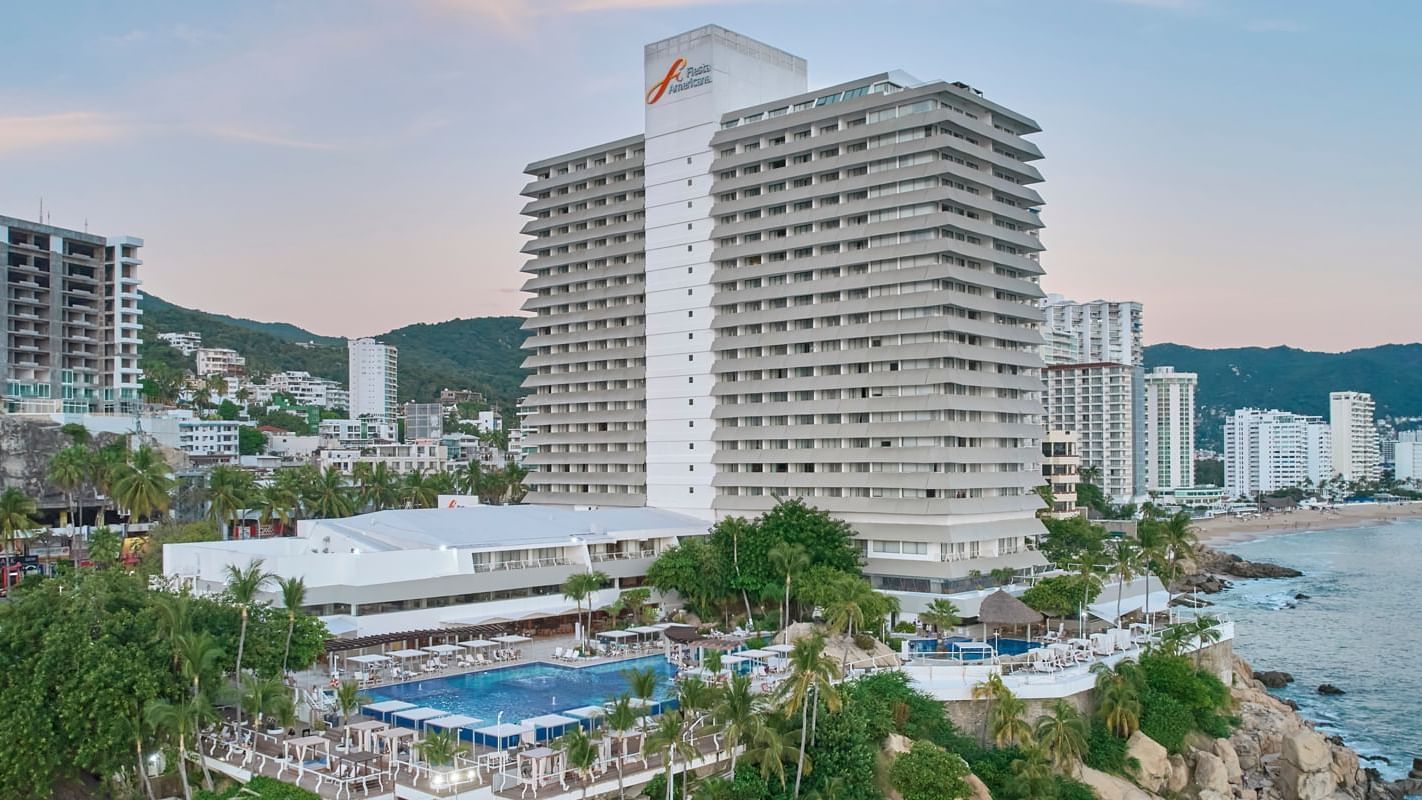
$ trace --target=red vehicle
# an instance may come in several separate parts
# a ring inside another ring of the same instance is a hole
[[[0,597],[7,596],[11,588],[21,582],[24,578],[40,574],[40,569],[38,564],[20,560],[12,556],[7,556],[0,560]]]

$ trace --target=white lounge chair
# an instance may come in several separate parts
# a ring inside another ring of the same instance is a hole
[[[554,660],[564,660],[564,651],[562,647],[556,647],[552,656]]]

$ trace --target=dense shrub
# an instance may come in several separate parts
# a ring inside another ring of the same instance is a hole
[[[1188,727],[1216,738],[1229,736],[1232,721],[1226,714],[1231,702],[1228,688],[1212,674],[1197,669],[1192,661],[1186,657],[1155,654],[1141,658],[1141,668],[1148,691],[1142,697],[1143,711],[1142,728],[1146,727],[1146,717],[1157,717],[1152,727],[1170,735],[1177,726],[1175,722],[1167,722],[1160,717],[1175,715],[1177,706],[1188,717]],[[1176,705],[1172,708],[1168,703],[1161,711],[1153,708],[1154,703],[1147,700],[1148,696],[1172,699]],[[1175,751],[1168,743],[1157,738],[1160,743]]]
[[[969,770],[962,758],[928,742],[920,741],[914,743],[910,752],[896,757],[890,769],[890,782],[905,800],[949,800],[965,797],[969,792],[965,777]]]
[[[1084,599],[1088,603],[1094,600],[1101,590],[1100,584],[1094,580],[1090,582],[1078,575],[1061,575],[1041,580],[1027,590],[1022,596],[1023,602],[1039,612],[1056,617],[1067,617],[1076,615]]]
[[[1096,800],[1096,795],[1090,787],[1082,783],[1059,775],[1056,781],[1056,800]]]
[[[1103,772],[1122,775],[1127,774],[1128,762],[1134,760],[1127,757],[1126,741],[1113,734],[1097,719],[1092,725],[1088,737],[1088,750],[1083,760],[1087,766]]]
[[[243,793],[244,789],[249,789],[263,800],[320,800],[318,795],[294,785],[262,776],[254,776],[247,785],[236,784],[219,793],[198,790],[194,795],[195,800],[231,800],[235,798],[251,796]]]
[[[893,626],[893,631],[899,633],[915,633],[917,629],[914,623],[907,621],[900,621]]]
[[[1163,746],[1172,753],[1179,753],[1183,751],[1185,738],[1195,727],[1194,716],[1186,705],[1171,695],[1152,689],[1147,689],[1141,696],[1142,709],[1140,729],[1144,734]]]

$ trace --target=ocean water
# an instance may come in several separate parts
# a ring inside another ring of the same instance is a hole
[[[1274,694],[1297,701],[1301,715],[1317,722],[1321,732],[1339,735],[1387,778],[1405,775],[1414,755],[1422,756],[1422,582],[1422,523],[1411,521],[1367,527],[1291,534],[1220,547],[1247,559],[1273,562],[1295,568],[1306,574],[1298,579],[1235,580],[1232,588],[1208,599],[1238,622],[1235,649],[1257,670],[1282,670],[1294,675],[1296,682]],[[1326,698],[1315,691],[1321,683],[1333,683],[1347,694]],[[1391,764],[1367,758],[1371,756],[1389,759]],[[1309,598],[1294,599],[1301,592]]]

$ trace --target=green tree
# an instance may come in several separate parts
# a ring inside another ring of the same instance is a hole
[[[794,797],[799,796],[805,769],[805,753],[808,733],[813,726],[809,718],[809,711],[823,702],[831,712],[838,712],[841,706],[840,697],[834,681],[838,674],[836,664],[824,654],[824,638],[818,634],[797,640],[789,656],[790,677],[781,684],[782,705],[787,714],[799,713],[801,717],[800,752],[797,763]]]
[[[645,668],[633,668],[623,671],[622,674],[632,696],[645,703],[651,700],[655,693],[657,684],[657,673],[651,667]]]
[[[1087,751],[1089,728],[1086,722],[1074,707],[1059,699],[1052,707],[1051,714],[1039,718],[1035,727],[1035,740],[1050,756],[1057,769],[1065,772],[1073,764],[1084,756]]]
[[[608,584],[611,580],[609,576],[599,570],[581,573],[576,573],[568,577],[562,586],[563,596],[569,599],[573,599],[577,605],[578,618],[582,620],[582,605],[584,600],[589,600],[593,594]],[[583,629],[583,642],[584,646],[592,638],[591,627],[592,608],[590,601],[586,624]]]
[[[354,505],[344,476],[336,466],[330,466],[315,476],[303,495],[303,506],[310,515],[319,519],[333,519],[351,516],[354,512]]]
[[[971,690],[971,699],[976,700],[982,700],[984,704],[983,725],[979,740],[980,744],[986,745],[990,721],[993,717],[993,703],[1009,691],[1003,682],[999,673],[993,672],[986,679],[974,685]]]
[[[39,527],[39,523],[33,519],[36,509],[36,502],[17,488],[8,487],[0,495],[0,535],[8,551],[16,551],[15,542],[21,539],[22,535],[35,528]],[[27,550],[27,546],[22,546],[22,550]]]
[[[756,726],[745,754],[746,762],[756,766],[761,779],[767,783],[774,777],[783,791],[787,784],[786,763],[796,763],[798,770],[807,772],[813,769],[813,763],[805,754],[803,749],[796,750],[785,727],[787,721],[782,717],[774,715]]]
[[[1117,588],[1116,625],[1120,625],[1122,599],[1123,595],[1124,585],[1135,578],[1141,563],[1141,551],[1133,539],[1126,537],[1116,540],[1111,557],[1111,563],[1118,582]]]
[[[343,681],[336,687],[335,696],[335,703],[341,715],[342,726],[348,725],[350,716],[364,703],[369,702],[369,697],[362,693],[358,684],[353,681]]]
[[[732,674],[712,711],[713,718],[721,728],[724,735],[724,747],[730,752],[730,774],[735,775],[738,753],[741,747],[747,745],[765,712],[765,706],[761,696],[753,691],[751,678],[746,675]]]
[[[647,583],[661,592],[675,591],[696,611],[704,618],[712,616],[717,604],[730,592],[729,581],[717,552],[703,537],[688,539],[661,553],[648,569]]]
[[[422,740],[414,744],[418,753],[431,766],[443,766],[453,764],[455,757],[461,753],[464,749],[455,731],[449,730],[428,730]]]
[[[208,476],[208,516],[223,529],[223,539],[232,539],[238,520],[238,515],[250,505],[254,491],[252,474],[237,467],[226,465],[218,465],[212,469]]]
[[[400,501],[401,496],[399,478],[389,467],[386,462],[381,461],[367,468],[367,462],[357,463],[355,477],[358,485],[357,496],[362,505],[374,511],[378,511],[396,506]]]
[[[303,578],[298,576],[278,579],[279,589],[288,618],[288,626],[283,653],[282,666],[282,673],[286,672],[290,654],[291,642],[298,616],[302,614],[302,607],[305,603],[306,589]]]
[[[1042,748],[1035,746],[1027,746],[1021,752],[1021,757],[1012,761],[1011,767],[1014,785],[1023,796],[1035,800],[1051,800],[1057,796],[1057,783],[1051,764]]]
[[[265,452],[267,445],[267,437],[265,433],[255,427],[244,425],[238,428],[238,446],[240,455],[258,455]],[[234,419],[236,413],[234,405],[233,409]],[[229,405],[225,401],[224,406]]]
[[[1143,681],[1134,662],[1122,661],[1114,669],[1103,663],[1094,664],[1091,669],[1096,674],[1095,695],[1097,715],[1107,729],[1120,738],[1126,738],[1139,728],[1142,710],[1141,695],[1144,688]]]
[[[930,602],[925,611],[918,614],[918,619],[921,623],[935,627],[940,631],[946,631],[960,625],[961,621],[959,610],[955,604],[946,599],[938,598]]]
[[[930,742],[914,742],[910,751],[895,758],[891,766],[889,775],[891,784],[904,800],[957,800],[971,796],[971,791],[966,779],[970,769],[960,756],[949,752]]]
[[[582,784],[581,791],[582,797],[586,800],[589,786],[592,782],[593,776],[592,771],[598,760],[599,752],[595,735],[590,735],[580,726],[574,726],[558,740],[558,745],[564,752],[567,765],[576,772]]]
[[[407,508],[433,508],[437,502],[439,491],[438,483],[435,476],[426,474],[423,470],[415,470],[405,475],[400,491],[402,501]]]
[[[662,713],[657,719],[647,736],[644,746],[652,751],[661,753],[665,766],[666,800],[672,800],[674,785],[674,774],[678,758],[688,762],[695,758],[696,750],[686,739],[687,725],[683,715],[678,709]],[[683,780],[682,786],[685,799],[688,780]]]
[[[242,664],[251,609],[257,602],[257,596],[275,576],[271,573],[262,569],[263,559],[256,559],[249,562],[245,568],[229,564],[225,570],[228,595],[240,610],[241,620],[241,630],[239,636],[234,676],[240,681],[242,673]],[[242,721],[240,706],[236,720],[240,727]]]
[[[620,800],[625,800],[625,787],[624,764],[626,760],[626,739],[637,723],[639,716],[632,706],[630,697],[626,692],[615,697],[604,719],[606,728],[617,740],[618,750],[615,763],[618,774],[618,794]],[[655,672],[652,678],[655,682]]]
[[[1024,592],[1021,598],[1028,606],[1049,616],[1056,617],[1075,616],[1098,596],[1102,588],[1098,577],[1094,575],[1087,577],[1077,574],[1067,574],[1041,579]]]
[[[106,528],[102,528],[93,532],[90,536],[88,544],[88,556],[97,568],[105,568],[112,565],[118,561],[121,555],[121,541],[115,533]]]
[[[186,800],[192,800],[193,794],[186,774],[190,742],[197,746],[199,731],[206,725],[216,721],[216,714],[206,697],[200,695],[173,702],[161,699],[152,699],[145,708],[144,715],[146,723],[155,730],[166,733],[176,744],[179,756],[178,771]],[[211,789],[210,776],[205,778],[205,788]]]
[[[122,440],[115,440],[95,450],[89,464],[90,470],[89,481],[96,493],[109,497],[113,496],[115,483],[128,466],[130,454]],[[105,504],[101,503],[97,509],[96,524],[100,527],[104,526]]]
[[[131,520],[151,519],[155,516],[167,511],[170,504],[170,494],[173,484],[169,467],[157,452],[145,445],[132,453],[127,463],[116,467],[117,474],[112,483],[113,496],[119,506],[128,510]]]
[[[988,723],[993,741],[999,746],[1019,746],[1033,743],[1033,734],[1032,729],[1025,719],[1026,704],[1005,686],[994,700]]]
[[[254,729],[259,728],[265,718],[283,716],[286,704],[292,703],[289,691],[281,681],[275,678],[246,675],[242,677],[239,699],[239,707],[250,715]]]
[[[520,464],[510,461],[503,469],[502,480],[506,487],[507,499],[510,504],[521,504],[528,491],[523,484],[529,474],[529,470]]]
[[[76,500],[87,483],[90,472],[89,462],[91,457],[88,449],[81,444],[74,444],[57,452],[50,460],[47,472],[48,481],[65,494],[67,507],[65,514],[67,518],[74,514],[77,506]],[[65,524],[73,524],[73,519],[66,519]],[[79,517],[82,523],[82,512]]]
[[[787,542],[779,542],[767,552],[767,560],[778,576],[783,576],[784,597],[781,618],[780,630],[787,630],[790,624],[790,616],[789,605],[794,575],[808,569],[812,562],[809,554],[803,546]]]

